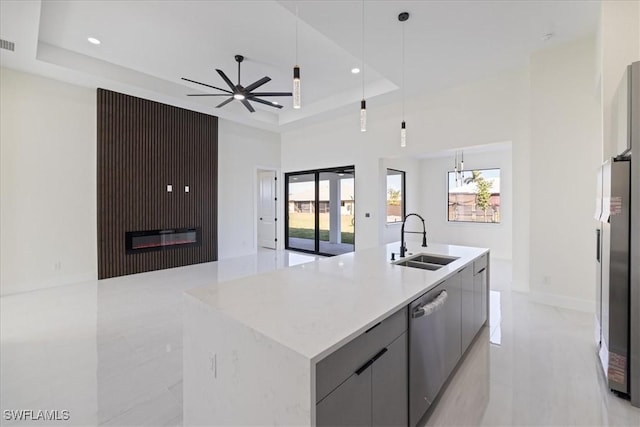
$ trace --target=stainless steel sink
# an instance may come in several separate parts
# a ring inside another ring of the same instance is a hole
[[[458,257],[452,257],[439,255],[427,254],[418,254],[406,259],[408,261],[415,261],[423,263],[437,264],[441,266],[447,265],[452,262],[458,259]]]
[[[429,254],[417,254],[410,257],[399,260],[393,263],[396,265],[422,269],[426,270],[435,271],[452,262],[458,259],[458,257],[453,257]]]

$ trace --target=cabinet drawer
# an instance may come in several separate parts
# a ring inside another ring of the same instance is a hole
[[[407,308],[405,307],[382,321],[381,323],[349,342],[321,361],[316,366],[316,403],[321,400],[367,362],[381,350],[387,346],[407,330]]]
[[[480,257],[474,261],[474,275],[479,273],[484,269],[487,267],[487,254],[485,254]]]

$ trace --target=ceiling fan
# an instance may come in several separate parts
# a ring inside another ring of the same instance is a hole
[[[220,108],[234,100],[239,100],[252,114],[255,110],[249,101],[256,102],[276,108],[283,108],[276,102],[269,101],[259,98],[262,97],[287,96],[292,96],[292,92],[252,92],[256,89],[270,81],[270,77],[266,76],[256,81],[245,87],[240,84],[240,68],[241,64],[244,59],[243,55],[235,55],[235,59],[238,64],[238,82],[235,86],[232,82],[222,70],[216,69],[218,73],[230,88],[230,90],[224,89],[182,77],[183,80],[211,88],[224,92],[223,94],[189,94],[186,96],[226,96],[230,97],[215,107]]]

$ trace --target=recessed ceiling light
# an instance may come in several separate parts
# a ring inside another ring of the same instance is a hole
[[[237,100],[244,100],[245,98],[245,96],[241,94],[237,93],[233,95],[233,99],[234,98]]]
[[[88,37],[88,42],[90,42],[92,44],[97,45],[101,44],[101,41],[99,39],[92,37]]]
[[[277,101],[272,101],[272,104],[275,105],[279,105]]]
[[[351,73],[356,74],[360,73],[360,69],[356,67],[351,69]]]

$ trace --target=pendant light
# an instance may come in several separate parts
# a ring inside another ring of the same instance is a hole
[[[405,36],[404,23],[402,26],[402,93],[402,119],[400,135],[400,146],[404,148],[406,145],[406,133],[405,110],[405,48]],[[409,12],[403,12],[398,15],[398,20],[402,23],[406,22],[409,18]]]
[[[458,151],[455,151],[454,167],[454,171],[456,183],[456,186],[461,186],[464,182],[464,153],[462,150],[460,153],[460,163],[458,160]]]
[[[296,9],[295,44],[295,60],[296,64],[293,69],[293,108],[296,109],[301,109],[301,89],[300,72],[300,68],[298,64],[298,23],[299,19],[298,10],[298,5],[296,1]]]
[[[364,94],[365,90],[364,67],[364,41],[365,31],[364,8],[364,0],[362,0],[362,63],[361,67],[362,77],[362,95],[360,115],[360,128],[361,132],[366,132],[367,120],[366,102]]]
[[[459,179],[458,164],[458,160],[457,155],[458,157],[458,153],[456,150],[455,154],[454,163],[454,171],[456,186],[457,188],[459,185]]]

